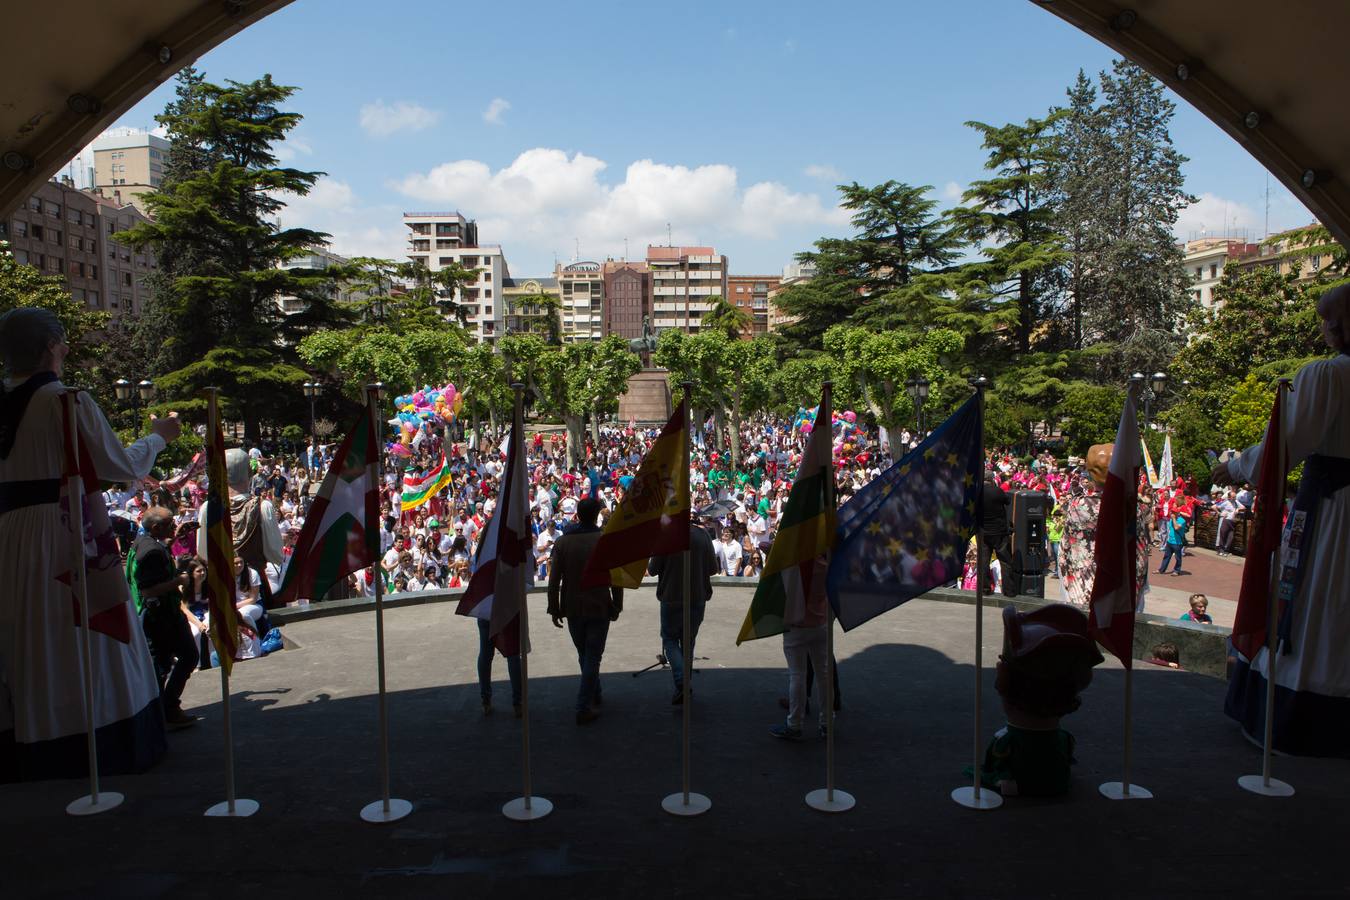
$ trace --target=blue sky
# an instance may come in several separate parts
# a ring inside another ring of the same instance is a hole
[[[653,5],[611,2],[542,3],[531,0],[479,7],[413,0],[377,7],[354,0],[298,0],[197,61],[209,80],[249,80],[269,71],[278,82],[299,86],[291,106],[306,117],[283,152],[290,165],[328,172],[313,195],[294,201],[282,221],[330,232],[339,253],[396,256],[403,246],[402,210],[456,209],[479,221],[481,240],[502,243],[513,275],[546,274],[557,259],[623,257],[641,258],[646,243],[666,241],[667,224],[676,243],[714,243],[736,274],[773,274],[817,237],[849,233],[833,186],[841,181],[929,183],[944,208],[980,173],[984,155],[966,120],[1000,123],[1040,115],[1062,100],[1079,67],[1093,73],[1110,65],[1111,52],[1032,3],[1019,0],[865,1],[834,4],[748,0]],[[1187,189],[1202,200],[1178,224],[1178,237],[1244,229],[1258,239],[1264,230],[1266,171],[1214,125],[1180,101],[1171,134],[1187,163]],[[1308,223],[1313,217],[1284,189],[1271,183],[1270,230]],[[166,84],[127,114],[119,126],[150,127],[173,89]]]

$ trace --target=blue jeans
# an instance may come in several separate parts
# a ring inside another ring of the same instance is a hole
[[[1059,561],[1060,541],[1055,541],[1049,543],[1049,559],[1052,567],[1052,571],[1055,576],[1059,576]]]
[[[683,633],[683,603],[665,602],[660,604],[660,634],[664,653],[670,665],[676,690],[682,689],[684,672],[684,654],[681,640]],[[694,647],[698,632],[705,613],[705,603],[691,600],[690,605],[690,617],[691,631],[688,650],[691,663],[695,656]]]
[[[497,651],[489,635],[489,622],[484,619],[477,619],[480,640],[477,667],[481,698],[484,703],[490,702],[492,691],[491,667],[494,655]],[[519,706],[521,702],[521,673],[519,656],[506,657],[508,673],[511,685],[513,705]]]
[[[568,629],[578,653],[578,659],[581,671],[581,679],[576,702],[576,711],[581,712],[600,699],[599,671],[610,624],[608,617],[567,618]]]
[[[1165,573],[1170,560],[1175,556],[1175,572],[1180,574],[1182,566],[1183,552],[1184,545],[1168,542],[1164,544],[1164,556],[1158,573]]]

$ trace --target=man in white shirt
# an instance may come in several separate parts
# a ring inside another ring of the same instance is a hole
[[[548,567],[553,545],[557,541],[558,533],[555,521],[549,518],[543,525],[536,540],[535,546],[537,570],[536,579],[538,581],[546,579],[548,575]]]
[[[718,574],[729,575],[735,575],[739,573],[742,556],[742,549],[740,545],[733,537],[731,529],[725,527],[721,532],[720,540],[713,542],[714,552],[717,560]]]
[[[757,509],[753,508],[749,511],[746,524],[747,532],[752,546],[763,549],[768,545],[767,528],[767,522],[759,513]]]

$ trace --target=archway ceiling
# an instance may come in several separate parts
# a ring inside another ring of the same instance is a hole
[[[1350,55],[1337,45],[1350,25],[1350,4],[1330,3],[1275,13],[1268,0],[1136,0],[1128,7],[1112,0],[1030,0],[1143,66],[1231,135],[1302,201],[1345,243],[1350,245],[1350,123],[1341,111],[1342,86],[1350,84]],[[29,5],[24,15],[9,17],[0,44],[0,216],[8,216],[36,186],[54,174],[119,116],[185,65],[249,25],[292,0],[67,0],[56,6]],[[97,101],[93,111],[80,98]]]

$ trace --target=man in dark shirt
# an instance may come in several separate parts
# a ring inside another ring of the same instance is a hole
[[[601,697],[599,672],[610,623],[616,620],[622,611],[623,589],[610,587],[582,588],[582,575],[586,564],[602,533],[596,524],[601,503],[593,498],[585,498],[577,507],[578,522],[553,544],[549,566],[548,597],[548,613],[556,627],[561,628],[564,618],[577,651],[581,672],[581,679],[576,702],[576,724],[584,724],[597,718]]]
[[[981,527],[985,544],[991,556],[997,558],[1000,564],[1002,590],[1005,596],[1013,596],[1019,591],[1013,573],[1013,562],[1011,550],[1009,516],[1010,498],[998,483],[995,475],[988,471],[984,478]]]
[[[684,569],[683,552],[661,556],[653,556],[649,563],[649,573],[658,577],[657,595],[660,602],[660,632],[664,653],[671,667],[675,688],[672,705],[682,704],[685,654],[682,644],[683,625]],[[690,526],[690,633],[687,647],[691,674],[695,641],[705,613],[705,606],[712,593],[710,578],[717,570],[717,559],[709,533],[695,521]]]
[[[182,712],[181,695],[188,679],[198,665],[199,655],[182,600],[182,589],[190,585],[190,575],[176,573],[174,562],[165,544],[173,539],[175,528],[172,512],[162,507],[150,507],[143,516],[142,525],[146,532],[137,539],[134,549],[136,557],[135,582],[143,604],[142,625],[160,678],[161,696],[167,724],[172,728],[182,728],[195,724],[201,718]]]

